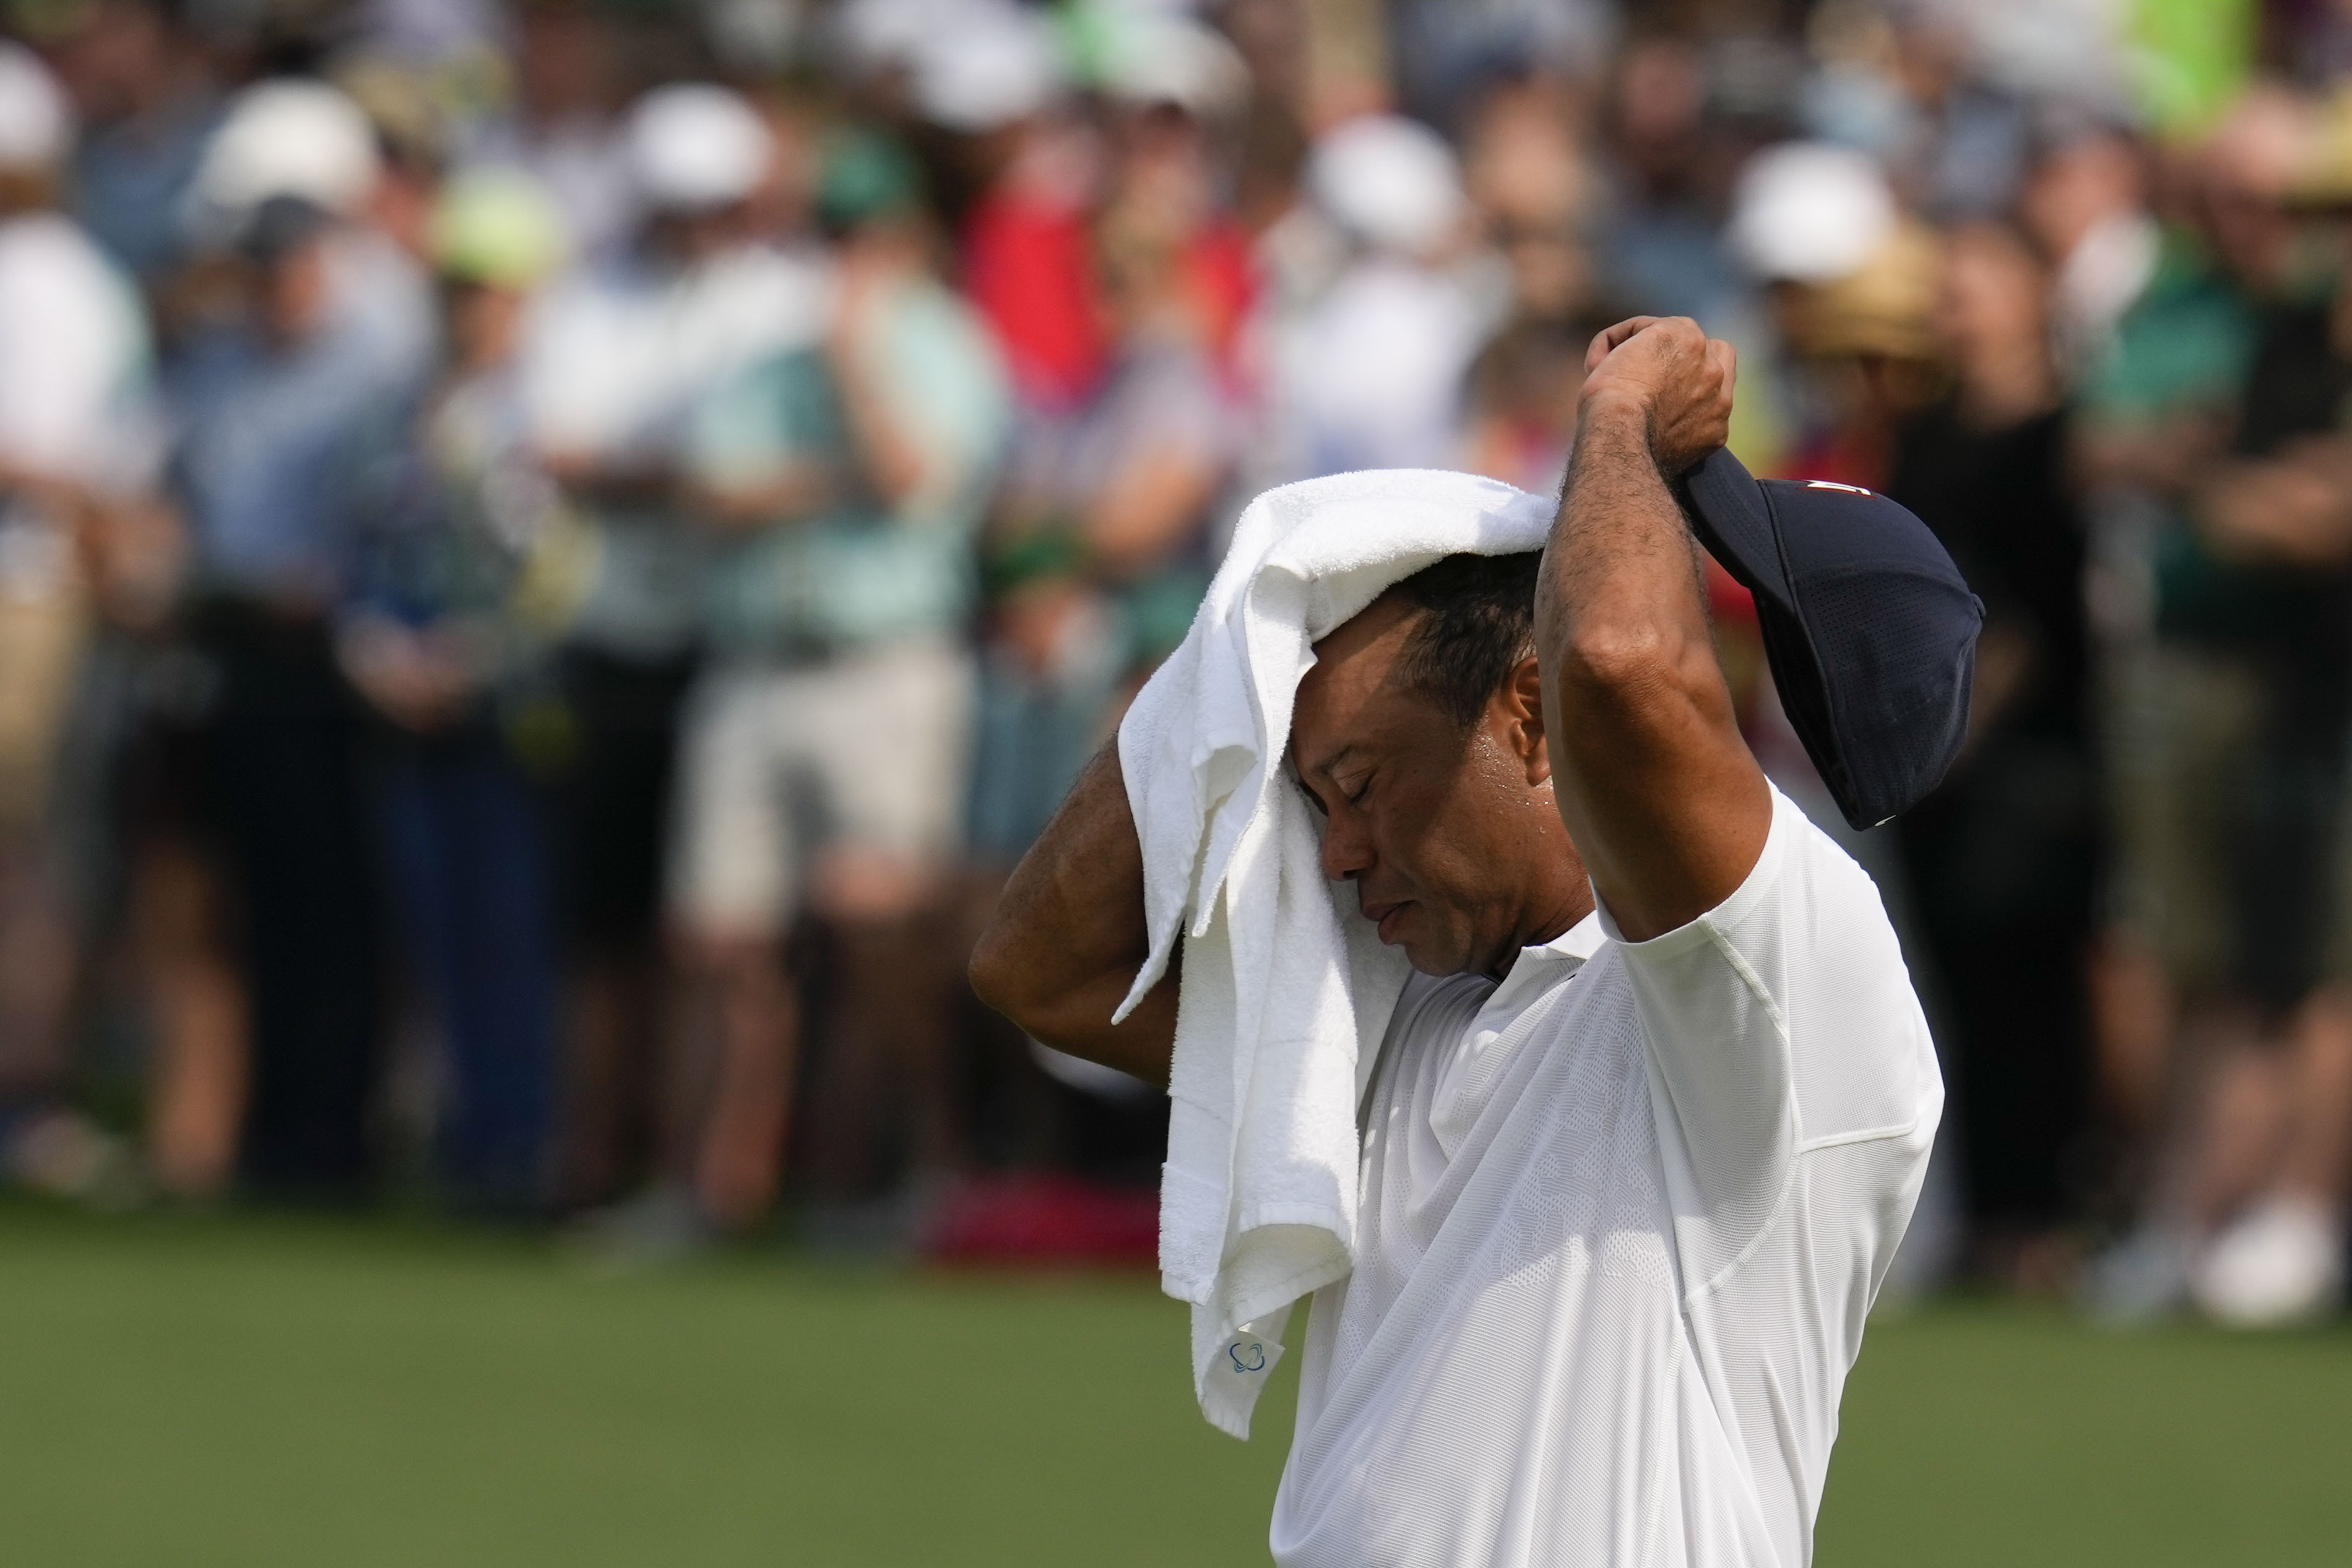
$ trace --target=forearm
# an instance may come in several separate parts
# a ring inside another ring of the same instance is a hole
[[[85,535],[92,578],[99,585],[101,609],[119,625],[139,631],[161,624],[182,584],[188,559],[188,536],[176,511],[159,497],[149,495],[113,501],[102,508],[94,527]]]
[[[717,484],[695,482],[684,486],[688,502],[703,522],[721,531],[752,531],[779,522],[805,520],[833,501],[833,487],[825,465],[810,460],[793,460],[772,475],[757,480]]]
[[[1114,739],[1095,756],[1045,832],[1016,868],[971,960],[971,981],[980,998],[1045,1044],[1164,1085],[1174,1036],[1177,982],[1175,967],[1122,1024],[1110,1019],[1150,951],[1144,915],[1142,859]]]
[[[1678,505],[1651,455],[1643,411],[1622,402],[1594,405],[1584,413],[1567,486],[1550,534],[1538,612],[1538,648],[1577,666],[1610,663],[1628,653],[1654,654],[1678,665],[1696,648],[1712,664],[1712,644],[1695,545]]]
[[[2339,564],[2352,549],[2352,449],[2331,441],[2305,443],[2274,457],[2226,464],[2201,486],[2191,510],[2207,547],[2224,559],[2321,566]]]
[[[903,433],[875,368],[854,335],[845,334],[829,354],[846,421],[865,474],[877,494],[891,507],[900,507],[921,490],[929,476],[921,449]]]
[[[1637,940],[1670,930],[1722,902],[1752,867],[1769,823],[1769,792],[1738,731],[1732,700],[1715,654],[1695,547],[1679,507],[1654,458],[1644,411],[1631,401],[1602,401],[1588,405],[1562,505],[1549,542],[1537,606],[1537,646],[1545,685],[1547,727],[1558,806],[1597,888],[1626,936]]]

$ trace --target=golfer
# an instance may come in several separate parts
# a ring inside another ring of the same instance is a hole
[[[1917,1191],[1943,1097],[1927,1031],[1881,900],[1862,870],[1769,783],[1743,741],[1712,642],[1685,503],[1719,559],[1755,588],[1784,702],[1847,812],[1874,821],[1933,784],[1958,742],[1978,609],[1938,551],[1904,559],[1916,519],[1850,486],[1759,485],[1725,454],[1734,355],[1686,320],[1633,319],[1594,340],[1569,483],[1541,555],[1451,558],[1398,585],[1324,639],[1298,691],[1286,765],[1323,815],[1322,865],[1416,970],[1395,1009],[1362,1106],[1361,1197],[1354,1271],[1313,1296],[1294,1443],[1276,1502],[1271,1545],[1280,1563],[1795,1568],[1808,1562],[1844,1378]],[[980,995],[1054,1047],[1165,1082],[1176,1024],[1173,974],[1121,1025],[1109,1022],[1147,949],[1140,852],[1115,747],[1105,747],[1018,871],[972,964]]]

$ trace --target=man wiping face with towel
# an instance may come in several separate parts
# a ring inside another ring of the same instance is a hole
[[[1311,1290],[1296,1438],[1276,1506],[1271,1544],[1282,1564],[1778,1565],[1808,1563],[1843,1383],[1916,1197],[1943,1098],[1927,1029],[1878,895],[1858,867],[1768,782],[1742,740],[1710,638],[1693,535],[1755,594],[1781,698],[1832,795],[1857,827],[1884,821],[1937,783],[1962,736],[1979,608],[1923,526],[1890,501],[1843,486],[1757,483],[1724,451],[1734,359],[1689,321],[1635,319],[1594,340],[1570,475],[1556,515],[1517,492],[1454,475],[1357,475],[1276,490],[1252,506],[1200,621],[1018,871],[971,967],[981,995],[1052,1046],[1168,1082],[1177,1099],[1161,1221],[1169,1288],[1195,1303],[1195,1380],[1210,1418],[1241,1431],[1292,1296]]]

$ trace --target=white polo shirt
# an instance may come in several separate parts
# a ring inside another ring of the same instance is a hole
[[[1877,891],[1859,867],[1776,789],[1773,823],[1758,865],[1723,905],[1678,930],[1640,944],[1613,940],[1605,911],[1518,958],[1507,979],[1414,977],[1397,1007],[1367,1099],[1357,1267],[1316,1294],[1304,1353],[1297,1435],[1276,1501],[1271,1545],[1286,1566],[1799,1568],[1808,1561],[1845,1375],[1858,1351],[1868,1309],[1913,1209],[1943,1097],[1927,1030]]]

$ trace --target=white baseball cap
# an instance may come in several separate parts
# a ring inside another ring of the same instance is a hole
[[[650,208],[670,211],[698,211],[731,205],[751,197],[769,173],[774,154],[773,138],[767,125],[745,98],[727,89],[709,83],[683,83],[659,88],[640,98],[628,115],[623,140],[626,167],[638,197]]]
[[[1392,114],[1370,114],[1348,120],[1318,139],[1310,154],[1306,182],[1316,201],[1341,226],[1375,247],[1410,253],[1427,252],[1453,235],[1467,208],[1456,156],[1436,131],[1416,120]]]
[[[945,9],[939,28],[917,39],[907,58],[913,107],[924,120],[947,129],[976,134],[1023,120],[1050,106],[1066,89],[1068,74],[1060,45],[1048,22],[1015,5],[976,2]]]
[[[1748,162],[1738,181],[1728,233],[1731,250],[1754,275],[1765,279],[1818,285],[1847,277],[1860,269],[1895,232],[1899,215],[1886,176],[1875,159],[1852,148],[1822,142],[1788,142],[1760,152]]]
[[[199,222],[228,230],[265,201],[277,196],[299,197],[331,214],[348,214],[372,192],[380,172],[375,136],[362,110],[347,94],[320,81],[289,78],[262,81],[238,94],[205,149],[190,193]]]
[[[28,49],[15,42],[0,41],[0,167],[17,169],[46,169],[62,161],[69,147],[74,131],[72,111],[64,93],[47,66]]]

